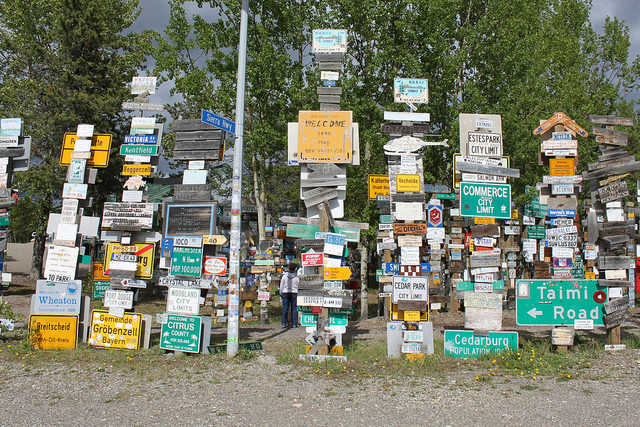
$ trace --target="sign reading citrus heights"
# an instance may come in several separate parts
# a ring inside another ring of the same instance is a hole
[[[469,358],[477,358],[492,353],[497,353],[506,350],[516,352],[518,347],[518,333],[513,331],[509,331],[489,332],[488,336],[475,336],[474,331],[464,330],[444,330],[444,354],[452,357]]]
[[[89,344],[97,347],[125,349],[139,349],[142,329],[142,315],[134,313],[125,313],[123,317],[111,316],[108,311],[98,310],[91,311]]]
[[[598,287],[598,280],[543,280],[521,279],[516,282],[516,325],[557,326],[565,325],[573,326],[576,321],[593,321],[594,326],[603,326],[603,305],[608,299],[607,288]]]
[[[460,214],[464,217],[481,217],[511,219],[511,187],[507,184],[496,184],[465,182],[460,182]]]
[[[76,347],[77,341],[77,334],[78,316],[74,315],[31,315],[29,321],[29,332],[30,342],[33,348],[38,349],[72,349]]]

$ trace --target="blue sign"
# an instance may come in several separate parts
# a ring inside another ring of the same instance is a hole
[[[400,268],[401,264],[399,263],[382,263],[382,268],[384,272],[384,273],[399,274],[400,272]]]
[[[324,87],[335,87],[337,82],[335,81],[337,80],[322,80],[322,83]]]
[[[427,272],[431,272],[431,268],[430,263],[420,263],[421,272],[423,273]]]
[[[236,123],[223,117],[216,115],[213,113],[204,109],[202,109],[201,121],[228,132],[234,134],[235,134]]]
[[[344,246],[346,241],[346,237],[344,235],[331,233],[327,233],[325,237],[325,243],[328,244],[336,245],[340,246]]]
[[[158,135],[152,134],[154,135],[125,135],[124,140],[124,144],[157,144],[157,139]]]
[[[547,214],[547,216],[552,217],[572,217],[570,218],[576,217],[577,213],[577,211],[576,210],[568,209],[548,209]]]
[[[170,258],[173,254],[173,238],[164,238],[162,239],[161,240],[161,254],[164,254],[165,250],[169,251]]]

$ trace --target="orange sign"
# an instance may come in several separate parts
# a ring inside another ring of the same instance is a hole
[[[125,176],[135,176],[133,175],[149,176],[151,173],[151,164],[124,164],[123,166],[122,175]]]
[[[76,347],[77,341],[77,336],[78,316],[62,315],[31,315],[29,319],[29,331],[30,343],[34,349],[72,349]]]
[[[383,196],[390,195],[389,182],[389,175],[382,175],[368,174],[368,200],[376,200],[377,196]]]
[[[349,267],[324,267],[324,280],[347,280],[351,277],[352,273]]]
[[[474,222],[476,225],[495,224],[495,218],[475,217],[474,218]]]
[[[553,158],[549,159],[550,171],[550,175],[554,176],[573,175],[575,174],[575,159],[571,157],[569,158]]]
[[[298,129],[298,162],[303,163],[339,163],[348,164],[352,163],[353,148],[352,135],[352,111],[300,111]]]
[[[94,263],[93,266],[93,277],[94,281],[108,281],[110,280],[109,276],[104,275],[104,264],[102,263]]]
[[[111,134],[94,134],[92,138],[90,150],[90,158],[88,159],[87,166],[100,168],[104,168],[108,166],[112,136]],[[59,165],[69,166],[75,146],[75,141],[83,138],[79,138],[75,133],[66,132],[64,135],[63,143]]]

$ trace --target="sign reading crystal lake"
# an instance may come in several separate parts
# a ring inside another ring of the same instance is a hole
[[[592,321],[594,326],[603,326],[603,304],[607,299],[607,288],[598,286],[598,280],[543,280],[521,279],[516,282],[516,325],[554,326],[573,326],[575,322]]]
[[[474,335],[474,331],[466,330],[444,330],[444,354],[452,357],[469,358],[477,358],[492,353],[498,353],[505,350],[516,352],[518,348],[518,332],[510,331],[489,332],[487,336],[478,336]]]
[[[160,340],[160,348],[166,350],[183,351],[185,352],[198,353],[200,348],[201,328],[201,318],[197,316],[189,316],[168,314],[166,322],[162,324]]]
[[[352,135],[352,111],[300,111],[298,125],[298,163],[352,163],[353,148]]]
[[[468,182],[461,182],[460,187],[460,214],[464,217],[479,217],[511,219],[511,187],[507,184],[487,184]]]
[[[164,231],[164,238],[186,236],[197,236],[210,235],[215,233],[215,223],[217,208],[216,202],[198,202],[194,203],[167,203],[166,208]]]

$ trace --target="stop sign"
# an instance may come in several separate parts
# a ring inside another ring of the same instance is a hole
[[[428,207],[428,226],[433,227],[442,227],[442,219],[443,211],[441,206],[432,205]]]

